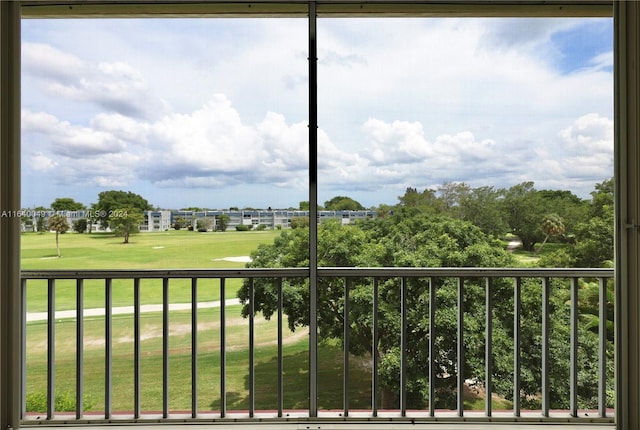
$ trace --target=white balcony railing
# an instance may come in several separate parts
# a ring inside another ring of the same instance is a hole
[[[362,310],[354,317],[350,292],[354,284],[370,289],[370,311],[367,324],[371,329],[371,345],[378,345],[381,327],[381,302],[396,299],[399,315],[397,401],[394,407],[382,408],[379,355],[373,350],[368,368],[371,397],[368,408],[351,406],[350,387],[357,377],[350,370],[350,354],[344,353],[342,364],[342,401],[339,409],[313,411],[305,408],[288,408],[285,404],[286,388],[283,377],[285,313],[283,307],[283,286],[293,279],[307,279],[311,272],[305,268],[286,269],[144,270],[106,270],[22,271],[23,313],[23,387],[27,387],[31,364],[27,357],[33,352],[27,345],[31,322],[38,315],[27,311],[31,295],[46,296],[46,349],[46,409],[33,413],[26,410],[27,389],[22,393],[23,423],[78,424],[165,422],[214,422],[338,418],[344,421],[366,419],[372,421],[415,420],[419,421],[544,422],[614,423],[614,413],[606,393],[613,391],[611,375],[607,372],[613,339],[607,333],[612,304],[606,288],[615,276],[612,269],[508,269],[486,268],[317,268],[318,279],[343,285],[340,309],[343,333],[340,343],[344,351],[349,351],[353,318],[361,318]],[[267,388],[277,392],[275,408],[268,410],[256,404],[255,350],[256,346],[255,301],[247,301],[247,409],[233,410],[228,407],[227,362],[228,304],[220,301],[219,364],[214,376],[218,381],[219,407],[202,406],[198,384],[198,340],[199,308],[198,285],[216,285],[218,297],[225,297],[230,279],[244,279],[251,299],[267,281],[277,293],[276,386]],[[180,281],[190,292],[191,301],[182,307],[190,310],[190,355],[191,379],[178,383],[190,391],[191,411],[173,410],[170,406],[171,397],[169,371],[173,353],[169,346],[172,305],[169,286]],[[162,323],[161,344],[161,372],[154,381],[161,389],[161,410],[144,411],[141,377],[145,359],[142,349],[144,337],[141,320],[145,306],[141,302],[141,282],[149,279],[161,285],[160,319]],[[120,308],[113,305],[113,290],[116,279],[120,288],[127,289],[132,299],[130,308],[132,353],[127,358],[132,368],[132,405],[128,411],[113,411],[114,388],[113,321]],[[75,412],[55,411],[56,393],[63,381],[56,377],[56,348],[70,348],[56,337],[56,328],[66,315],[56,310],[56,286],[73,283],[76,306],[64,312],[75,319],[74,364]],[[104,403],[94,412],[84,412],[85,376],[86,323],[89,318],[99,318],[101,343],[104,347]],[[422,351],[420,357],[429,357],[424,408],[414,408],[407,400],[411,376],[407,372],[416,336],[408,320],[409,310],[416,311],[417,291],[421,295],[419,312],[424,312],[427,351]],[[455,407],[444,410],[437,405],[437,383],[442,374],[434,358],[442,357],[437,338],[455,333],[455,350],[448,367],[455,370]],[[588,358],[596,369],[594,394],[585,403],[580,389],[578,355],[582,353],[578,325],[588,323],[597,337],[597,355]],[[569,379],[566,383],[566,407],[557,408],[552,396],[552,371],[558,364],[549,353],[557,342],[568,344]],[[496,358],[512,362],[512,408],[495,407],[491,395],[496,382]],[[532,408],[522,404],[522,373],[524,369],[523,354],[532,355],[539,356],[539,391],[535,395],[538,407]],[[505,310],[504,299],[508,296],[508,316],[513,322],[508,337],[513,340],[512,357],[496,357],[494,334],[497,309]],[[539,345],[522,344],[524,294],[536,297]],[[471,330],[483,330],[484,370],[470,376],[468,370],[469,346],[465,342]],[[456,321],[449,321],[451,331],[438,333],[443,325],[437,319],[438,303],[437,294],[439,288],[450,288],[454,297]],[[551,331],[551,319],[559,310],[550,303],[551,295],[561,289],[567,298],[563,311],[568,314],[569,338],[560,338]],[[484,327],[465,327],[465,302],[471,289],[482,292]],[[481,384],[486,394],[482,411],[465,409],[464,392],[471,378]],[[585,322],[579,284],[585,281],[598,286],[589,321]],[[98,310],[85,308],[85,297],[93,293],[97,281],[105,305]],[[318,395],[318,375],[309,371],[309,397]],[[387,291],[395,289],[394,299],[380,296],[383,282]],[[308,354],[317,356],[320,346],[309,341]],[[327,303],[309,307],[320,313]]]

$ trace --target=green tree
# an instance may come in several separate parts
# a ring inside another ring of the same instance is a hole
[[[67,218],[61,215],[54,215],[48,218],[48,226],[49,230],[55,232],[55,236],[57,255],[59,257],[61,257],[60,249],[59,244],[59,234],[64,233],[69,230],[69,225],[67,221]]]
[[[223,232],[227,230],[230,221],[230,217],[226,214],[222,214],[216,217],[216,230],[221,231]]]
[[[50,209],[39,206],[33,209],[36,214],[35,225],[36,223],[36,231],[40,233],[40,234],[44,233],[46,226],[46,218],[43,213],[49,210]]]
[[[437,188],[438,197],[445,212],[450,216],[456,218],[461,218],[460,209],[461,211],[461,204],[465,197],[471,193],[471,189],[466,183],[446,182]]]
[[[187,220],[182,216],[178,216],[175,221],[174,224],[174,229],[176,230],[180,230],[186,227],[188,224]]]
[[[565,230],[563,220],[556,214],[548,214],[543,219],[541,228],[545,236],[544,240],[540,246],[536,251],[536,253],[540,252],[548,240],[550,236],[555,235],[559,235],[563,234]]]
[[[85,205],[79,202],[77,202],[71,198],[56,198],[51,204],[51,208],[55,211],[77,211],[86,209]]]
[[[566,242],[572,240],[574,234],[575,226],[579,223],[584,221],[588,216],[589,202],[584,200],[567,190],[541,190],[537,192],[541,196],[546,213],[555,213],[562,219],[564,227],[564,232],[557,237],[562,241]]]
[[[144,216],[140,209],[132,207],[114,210],[110,219],[109,224],[113,232],[118,236],[122,236],[125,244],[129,243],[129,239],[130,235],[138,232],[140,224],[144,221]]]
[[[309,226],[309,217],[305,216],[297,216],[299,217],[294,217],[291,219],[290,226],[292,229],[296,229],[301,227],[304,228],[308,228]]]
[[[211,227],[212,221],[211,219],[201,218],[203,219],[198,219],[196,222],[196,230],[199,232],[204,232],[208,231]]]
[[[336,196],[331,199],[325,202],[324,205],[325,210],[339,211],[342,210],[349,210],[353,211],[358,210],[363,210],[364,208],[360,203],[353,199],[349,197],[343,196]]]
[[[509,227],[505,216],[505,212],[501,202],[502,197],[499,191],[489,186],[485,186],[472,189],[460,197],[459,202],[461,219],[468,221],[480,228],[486,234],[496,237],[500,237],[509,231]]]
[[[588,214],[585,220],[577,224],[575,228],[575,242],[570,251],[577,267],[594,267],[611,266],[613,261],[614,247],[614,199],[613,180],[607,180],[595,186],[595,190],[591,193],[592,199],[588,209]]]
[[[338,222],[323,223],[318,228],[318,261],[320,266],[356,267],[375,266],[425,267],[444,266],[480,266],[501,267],[513,264],[512,258],[499,243],[490,241],[477,227],[459,220],[420,216],[405,218],[371,220],[359,225],[342,225]],[[373,347],[371,316],[371,280],[353,279],[349,281],[350,295],[350,352],[357,355],[377,354],[381,364],[381,384],[383,388],[383,406],[397,408],[397,395],[393,389],[398,386],[399,336],[401,325],[398,309],[400,301],[400,279],[381,280],[380,287],[379,343]],[[416,280],[409,283],[407,342],[410,346],[408,369],[410,408],[424,405],[429,361],[425,354],[429,337],[426,307],[429,291],[428,280]],[[437,291],[438,355],[436,359],[439,407],[449,407],[455,404],[455,396],[450,396],[455,385],[456,315],[457,286],[453,279],[434,280]],[[285,231],[269,245],[260,245],[254,253],[248,267],[308,267],[308,228],[299,228]],[[343,339],[344,279],[322,278],[318,284],[319,304],[318,326],[321,339]],[[291,330],[308,325],[309,317],[307,279],[289,279],[284,286],[284,309]],[[475,326],[482,326],[484,284],[478,280],[468,280],[465,284],[465,318]],[[255,280],[255,309],[269,319],[277,309],[276,286],[267,280]],[[482,331],[466,334],[469,345],[475,345],[469,353],[468,376],[480,374]],[[497,303],[507,304],[512,295],[511,284],[504,282],[496,285]],[[243,315],[248,315],[249,284],[247,280],[238,293],[244,305]],[[502,319],[505,328],[512,325],[513,317],[511,313]],[[496,331],[503,324],[495,322]]]
[[[440,214],[444,212],[446,208],[444,202],[437,197],[435,189],[426,189],[419,193],[416,188],[408,187],[403,196],[398,197],[400,209],[414,209],[414,211],[404,211],[410,213],[417,213]]]
[[[536,243],[543,239],[543,235],[540,229],[540,221],[546,211],[542,197],[535,189],[533,182],[524,182],[503,191],[503,210],[506,215],[507,221],[512,233],[516,235],[521,239],[524,249],[528,251],[534,251],[534,247]]]
[[[141,212],[144,212],[153,209],[146,199],[139,195],[129,191],[121,191],[112,190],[108,191],[100,192],[98,196],[98,201],[95,206],[97,212],[97,216],[103,227],[105,227],[110,224],[111,217],[117,209],[134,208]]]
[[[88,222],[87,224],[87,219],[83,218],[77,220],[73,222],[73,230],[78,233],[83,233],[87,230]]]

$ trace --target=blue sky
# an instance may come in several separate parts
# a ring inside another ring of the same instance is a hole
[[[153,205],[166,208],[199,207],[295,207],[307,197],[307,21],[295,19],[176,19],[160,20],[23,20],[22,206],[47,206],[57,197],[71,197],[86,204],[94,203],[100,190],[120,189],[140,193]],[[613,176],[613,126],[612,19],[417,19],[339,19],[318,21],[319,95],[319,202],[337,195],[349,195],[367,206],[394,204],[407,187],[436,188],[445,182],[464,182],[472,186],[506,187],[533,179],[537,188],[568,189],[585,198],[596,183]]]

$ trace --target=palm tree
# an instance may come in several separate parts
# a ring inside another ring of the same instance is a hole
[[[537,249],[536,254],[541,251],[544,246],[551,235],[558,235],[563,234],[565,230],[562,218],[558,215],[553,213],[545,216],[542,223],[542,230],[545,235],[545,239],[539,248]]]
[[[57,256],[61,257],[59,245],[59,234],[64,233],[69,229],[69,225],[65,216],[59,215],[54,215],[50,217],[49,216],[48,225],[49,230],[55,231],[56,235],[56,242]]]

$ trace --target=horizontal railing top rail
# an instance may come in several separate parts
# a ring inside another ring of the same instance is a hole
[[[614,276],[614,269],[606,268],[492,268],[470,267],[436,267],[432,268],[400,267],[319,267],[317,271],[319,277],[463,277],[503,277],[507,278],[532,277],[572,278],[577,277],[610,278]],[[280,278],[308,277],[310,272],[309,268],[231,268],[227,269],[93,269],[71,270],[22,270],[21,279],[92,279],[181,278]]]

